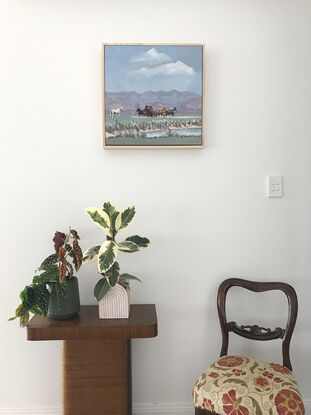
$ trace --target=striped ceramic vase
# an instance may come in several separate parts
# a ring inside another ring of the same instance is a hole
[[[98,302],[99,310],[99,318],[103,319],[129,318],[130,303],[129,294],[129,290],[119,284],[115,284],[117,285],[111,288],[105,296]]]

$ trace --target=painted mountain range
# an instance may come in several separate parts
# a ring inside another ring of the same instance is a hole
[[[173,90],[169,91],[147,91],[142,93],[138,93],[133,91],[127,92],[105,92],[105,109],[107,114],[112,109],[123,107],[123,115],[132,115],[136,114],[137,107],[143,109],[146,105],[150,105],[155,109],[174,107],[175,105],[178,114],[189,114],[196,115],[201,114],[202,100],[201,95],[187,91],[182,91]]]

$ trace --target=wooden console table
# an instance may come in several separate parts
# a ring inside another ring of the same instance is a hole
[[[62,340],[63,402],[63,415],[128,415],[132,414],[131,389],[131,338],[149,338],[157,336],[157,318],[155,305],[131,305],[129,319],[112,319],[106,320],[98,319],[98,306],[82,306],[78,317],[70,320],[56,321],[43,316],[33,316],[27,327],[27,339],[32,341],[51,340]]]

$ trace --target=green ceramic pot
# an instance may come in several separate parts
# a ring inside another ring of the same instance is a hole
[[[68,294],[66,299],[61,309],[58,308],[58,304],[56,295],[54,290],[51,292],[49,302],[48,312],[47,316],[52,319],[57,320],[61,320],[70,319],[76,317],[79,313],[80,309],[80,305],[79,290],[78,281],[77,277],[73,276],[68,281]]]

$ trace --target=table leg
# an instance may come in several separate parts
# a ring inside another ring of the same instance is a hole
[[[118,341],[89,341],[69,340],[63,341],[63,415],[132,415],[131,388],[131,341],[126,339]]]

